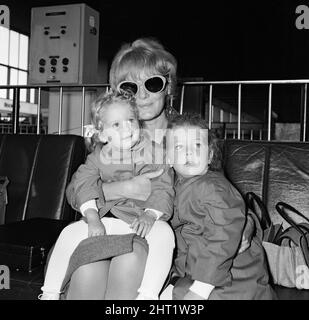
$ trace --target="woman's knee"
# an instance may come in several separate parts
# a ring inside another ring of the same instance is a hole
[[[135,260],[140,263],[147,260],[147,254],[148,256],[147,248],[147,244],[145,243],[144,245],[141,243],[137,241],[133,241],[133,250],[130,255],[131,259]]]
[[[107,289],[105,298],[108,300],[131,300],[136,298],[137,294],[137,290],[141,283],[143,276],[146,262],[147,258],[147,251],[143,245],[138,242],[134,241],[133,246],[132,252],[115,257],[112,259],[110,269]]]
[[[95,300],[103,300],[104,298],[107,284],[109,271],[110,261],[107,260],[89,264],[80,267],[72,274],[70,285],[67,294],[67,300],[73,300],[77,299],[80,300],[88,299]]]
[[[90,281],[88,280],[93,279],[92,282],[94,282],[98,280],[106,279],[109,271],[110,261],[108,260],[102,260],[104,261],[100,261],[80,266],[73,274],[72,277],[73,278],[75,277],[81,280],[85,278],[85,281]]]

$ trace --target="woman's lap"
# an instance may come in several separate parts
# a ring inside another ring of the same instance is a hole
[[[147,257],[147,252],[144,246],[134,240],[132,252],[115,257],[110,261],[101,261],[82,266],[75,271],[71,279],[70,286],[68,290],[67,299],[83,299],[100,300],[104,299],[109,300],[133,300],[137,295],[137,290],[141,283]]]
[[[105,295],[106,285],[107,284],[110,262],[109,260],[101,261],[84,265],[78,268],[73,274],[71,278],[70,285],[67,293],[66,300],[103,300]]]
[[[137,295],[137,291],[140,286],[143,277],[147,256],[147,252],[141,244],[134,242],[133,245],[133,251],[130,253],[118,256],[112,259],[109,273],[108,282],[105,298],[107,300],[131,300],[135,299]]]

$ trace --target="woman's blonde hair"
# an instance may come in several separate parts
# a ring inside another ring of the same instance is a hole
[[[177,62],[174,56],[166,50],[160,42],[153,38],[140,38],[131,43],[124,44],[115,56],[112,62],[110,70],[110,75],[109,77],[111,88],[115,90],[120,82],[125,80],[128,75],[139,80],[142,69],[146,73],[162,75],[167,77],[168,83],[168,95],[174,95],[176,90],[177,80],[176,74],[177,72]]]

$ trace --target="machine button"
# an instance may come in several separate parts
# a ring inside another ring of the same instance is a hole
[[[57,66],[57,59],[53,58],[50,60],[51,65],[55,66],[56,64]]]
[[[63,58],[62,62],[64,65],[68,65],[69,63],[69,59],[67,58]]]

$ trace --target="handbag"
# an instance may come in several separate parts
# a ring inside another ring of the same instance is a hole
[[[278,239],[279,235],[283,232],[283,224],[273,224],[266,206],[259,196],[253,192],[249,192],[245,194],[245,202],[247,206],[247,210],[253,212],[258,219],[261,228],[263,232],[263,241],[274,243],[278,243]]]
[[[283,230],[283,224],[273,224],[271,220],[266,206],[259,196],[252,192],[245,194],[245,199],[248,210],[253,211],[256,215],[263,231],[263,239],[262,243],[267,257],[268,265],[270,274],[274,283],[285,287],[303,289],[309,289],[309,249],[308,245],[309,241],[309,219],[289,204],[282,202],[277,202],[276,209],[281,217],[288,223],[289,227]],[[296,222],[300,220],[301,218],[302,222]]]
[[[38,217],[16,222],[5,224],[0,226],[0,264],[5,264],[12,270],[18,270],[30,273],[35,269],[45,263],[47,253],[55,242],[60,233],[65,226],[68,225],[69,221],[52,219]]]

